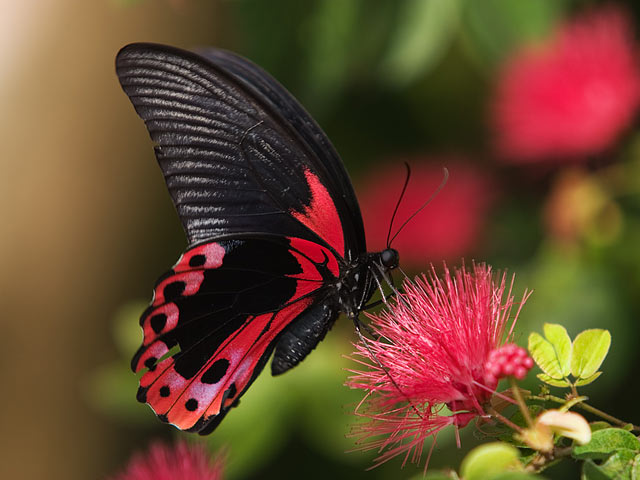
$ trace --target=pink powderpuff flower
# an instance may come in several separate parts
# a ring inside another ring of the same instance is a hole
[[[393,235],[404,221],[412,215],[436,190],[443,179],[443,166],[449,170],[449,179],[444,187],[427,207],[411,220],[393,242],[393,247],[401,252],[402,265],[406,267],[423,265],[430,260],[457,259],[470,252],[476,247],[487,217],[487,213],[494,199],[494,190],[488,176],[478,169],[464,163],[455,157],[442,157],[437,163],[425,163],[423,159],[408,159],[411,169],[411,179],[406,193],[400,205],[394,224]],[[374,173],[359,184],[358,195],[363,216],[369,250],[378,251],[385,248],[390,221],[406,176],[405,165],[399,161],[384,167],[375,169]]]
[[[585,156],[599,153],[611,146],[632,120],[640,102],[640,69],[631,26],[622,9],[607,7],[591,11],[562,26],[550,42],[537,48],[527,47],[518,52],[506,63],[499,76],[492,121],[496,135],[496,149],[505,160],[520,162],[552,161],[561,158],[568,160],[584,160]]]
[[[223,463],[221,459],[212,460],[212,459],[203,445],[191,444],[182,441],[173,446],[157,443],[151,446],[148,452],[141,453],[134,455],[125,471],[114,477],[110,480],[222,480]]]
[[[464,266],[451,273],[445,264],[443,278],[438,278],[433,266],[428,276],[416,277],[415,281],[405,280],[401,291],[387,303],[387,308],[379,314],[368,315],[374,339],[357,344],[353,359],[367,368],[351,371],[354,375],[347,380],[348,387],[366,390],[367,394],[356,410],[356,414],[367,420],[356,424],[353,434],[358,440],[360,450],[376,449],[381,453],[376,462],[376,466],[399,454],[405,454],[404,461],[419,462],[426,438],[435,438],[440,430],[450,425],[457,429],[465,426],[473,419],[487,415],[485,408],[494,393],[500,378],[511,375],[523,376],[534,363],[517,347],[503,345],[512,338],[518,313],[529,295],[526,291],[515,314],[511,319],[512,307],[516,304],[512,295],[513,280],[507,285],[505,273],[493,275],[491,267],[484,264],[474,264],[470,272]]]

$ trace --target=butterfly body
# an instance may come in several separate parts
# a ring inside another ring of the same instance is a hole
[[[132,370],[142,373],[137,399],[150,405],[160,419],[185,430],[210,433],[255,379],[273,354],[272,374],[280,374],[299,364],[322,340],[341,312],[355,320],[387,272],[397,265],[397,252],[391,248],[379,253],[367,253],[361,216],[352,185],[341,161],[323,132],[292,96],[257,66],[228,52],[211,50],[198,55],[171,47],[149,44],[133,44],[122,49],[115,62],[121,84],[156,144],[155,153],[189,241],[189,247],[170,271],[158,279],[151,304],[139,320],[145,336],[141,347],[132,360]]]

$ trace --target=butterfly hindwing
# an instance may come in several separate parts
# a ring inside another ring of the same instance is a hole
[[[337,307],[329,308],[330,302],[318,304],[317,299],[326,294],[326,281],[339,276],[339,267],[336,257],[325,247],[300,238],[250,236],[200,244],[187,250],[173,269],[159,280],[154,291],[154,301],[140,319],[144,334],[143,344],[131,363],[134,371],[143,373],[140,379],[139,400],[150,404],[158,416],[182,429],[203,430],[210,423],[219,420],[238,399],[260,372],[276,345],[281,352],[276,369],[291,368],[307,353],[287,343],[286,339],[297,335],[287,330],[294,325],[316,325],[316,330],[326,332],[338,314]]]

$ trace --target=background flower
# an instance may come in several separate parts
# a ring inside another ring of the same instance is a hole
[[[499,154],[514,161],[535,161],[560,157],[579,158],[600,152],[609,147],[631,121],[637,109],[640,96],[640,72],[632,28],[624,11],[609,7],[591,11],[560,27],[555,37],[542,45],[529,46],[517,51],[500,72],[493,108],[493,121],[496,137],[496,147]]]
[[[423,268],[430,260],[456,259],[470,252],[476,247],[486,220],[487,213],[495,196],[491,189],[492,183],[486,174],[478,169],[462,162],[459,157],[444,157],[428,163],[421,159],[407,160],[411,168],[411,179],[406,193],[399,207],[391,235],[396,233],[401,224],[421,207],[424,202],[436,191],[444,177],[444,166],[449,170],[449,177],[446,184],[429,205],[411,220],[393,242],[393,247],[400,252],[402,265]],[[378,251],[385,248],[390,221],[406,176],[406,167],[399,161],[374,170],[357,187],[367,238],[367,246],[370,251]]]
[[[159,443],[154,443],[147,452],[135,454],[126,468],[123,472],[112,478],[114,480],[221,480],[223,467],[221,459],[213,460],[203,445],[191,444],[181,441],[172,446]]]

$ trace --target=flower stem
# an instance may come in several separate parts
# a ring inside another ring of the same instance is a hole
[[[502,415],[496,410],[492,408],[488,410],[490,414],[491,415],[512,429],[518,432],[522,432],[522,428],[511,421]]]
[[[523,398],[519,388],[514,377],[509,377],[514,399],[515,399],[529,427],[533,425],[529,410]]]
[[[549,464],[555,460],[564,457],[570,456],[572,452],[572,447],[557,447],[551,452],[546,454],[542,453],[538,453],[533,459],[525,468],[526,471],[534,472],[538,472],[542,470]]]
[[[640,432],[640,427],[628,422],[619,419],[588,404],[583,401],[576,403],[576,407],[593,414],[609,422],[618,426],[623,427],[630,425],[633,431],[637,431]],[[544,395],[532,395],[528,398],[541,401],[550,401],[561,404],[565,404],[568,400],[548,394]]]

